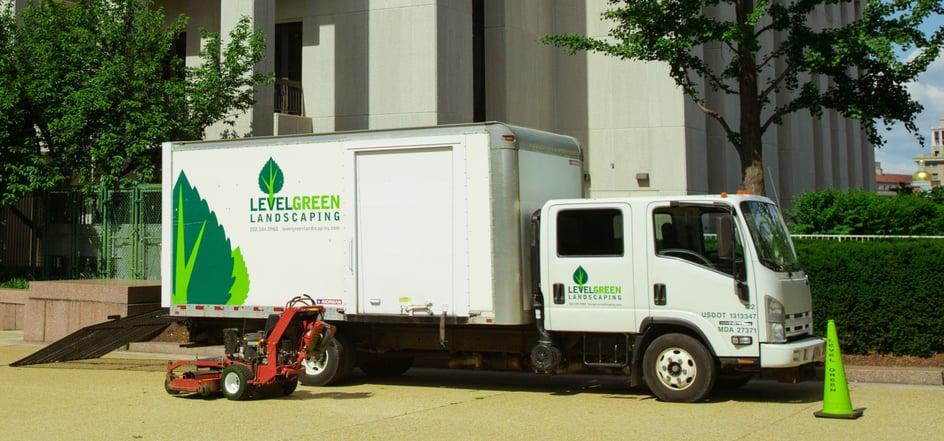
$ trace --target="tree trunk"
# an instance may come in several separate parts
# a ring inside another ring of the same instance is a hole
[[[742,185],[746,191],[759,195],[765,195],[765,190],[762,157],[762,136],[760,119],[762,106],[758,94],[757,67],[753,50],[743,45],[737,48],[739,75],[739,93],[740,115],[740,137],[735,146],[739,154],[742,174]],[[737,3],[736,9],[737,21],[743,26],[747,26],[748,17],[754,10],[754,1],[741,1]]]
[[[760,144],[748,145],[745,143],[740,146],[739,151],[742,175],[742,183],[743,189],[753,194],[760,195],[765,195],[765,183],[761,153],[762,148]]]

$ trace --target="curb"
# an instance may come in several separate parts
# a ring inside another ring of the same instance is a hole
[[[930,385],[939,386],[944,385],[944,369],[938,368],[883,367],[859,366],[844,366],[847,382],[880,383],[922,385]]]
[[[118,351],[139,352],[146,353],[163,354],[174,357],[183,358],[193,358],[197,357],[204,358],[215,358],[224,356],[224,347],[219,345],[211,346],[196,346],[192,347],[182,346],[178,343],[168,342],[132,342],[127,345],[126,349],[121,349]]]

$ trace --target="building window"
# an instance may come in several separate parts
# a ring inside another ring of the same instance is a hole
[[[275,112],[298,115],[302,115],[302,90],[301,86],[302,74],[302,22],[291,22],[287,23],[275,24],[275,69],[276,83]]]
[[[186,32],[181,32],[174,41],[163,63],[164,69],[164,78],[168,79],[171,78],[183,79],[185,75],[186,43],[187,36]]]
[[[473,17],[472,15],[473,46],[473,121],[486,121],[485,77],[486,77],[485,42],[485,17],[484,0],[472,0]]]

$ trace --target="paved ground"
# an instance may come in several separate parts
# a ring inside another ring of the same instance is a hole
[[[165,355],[119,352],[94,360],[14,368],[7,365],[39,349],[0,331],[0,438],[14,440],[195,440],[218,439],[296,440],[304,437],[331,440],[421,440],[538,439],[542,440],[623,439],[777,440],[875,440],[928,438],[928,434],[944,434],[944,386],[931,386],[849,383],[849,395],[854,408],[865,408],[863,417],[854,421],[815,418],[813,412],[823,409],[821,381],[792,385],[756,380],[741,389],[716,393],[709,402],[694,404],[662,403],[641,390],[628,388],[623,378],[586,376],[541,376],[529,374],[413,369],[402,377],[380,382],[357,376],[347,385],[323,388],[300,387],[292,396],[242,402],[166,395],[162,386]]]

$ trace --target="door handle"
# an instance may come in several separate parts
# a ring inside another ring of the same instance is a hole
[[[654,284],[653,299],[654,304],[659,306],[663,306],[667,304],[666,288],[665,284],[661,283]]]
[[[553,286],[553,304],[564,304],[565,302],[564,289],[564,285],[561,283],[555,283]]]

